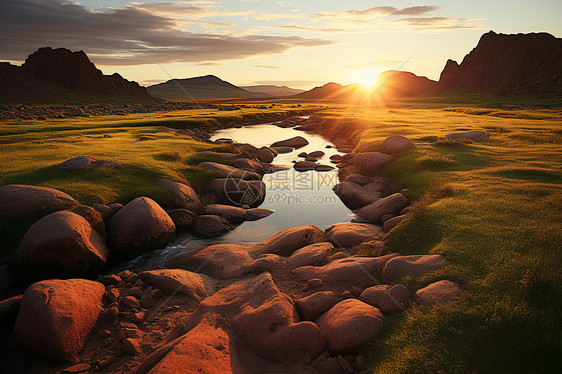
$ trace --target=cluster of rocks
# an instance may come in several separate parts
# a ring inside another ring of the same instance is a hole
[[[447,265],[442,255],[401,256],[395,253],[386,253],[376,257],[365,257],[348,255],[358,246],[381,239],[381,231],[375,224],[347,223],[334,226],[324,231],[313,225],[300,226],[282,231],[260,243],[250,244],[216,244],[174,260],[174,268],[133,273],[129,271],[106,275],[95,281],[80,279],[53,279],[36,282],[20,296],[0,302],[0,312],[9,304],[14,335],[19,345],[57,362],[74,362],[64,370],[80,368],[93,371],[135,370],[139,373],[203,372],[208,373],[236,372],[242,368],[251,372],[269,371],[319,373],[352,373],[359,370],[364,360],[359,351],[364,344],[376,338],[387,314],[404,312],[413,303],[429,306],[450,302],[462,293],[462,287],[454,282],[443,280],[413,291],[398,283],[402,277],[422,275]],[[195,266],[200,273],[190,272]]]

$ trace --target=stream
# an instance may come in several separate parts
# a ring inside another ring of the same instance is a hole
[[[333,192],[332,187],[338,183],[337,168],[331,171],[323,172],[310,171],[297,173],[292,167],[292,161],[300,159],[296,156],[303,151],[308,153],[319,150],[326,153],[318,162],[322,164],[334,166],[330,162],[329,157],[339,153],[332,144],[319,135],[307,133],[291,128],[281,128],[271,124],[261,124],[237,128],[222,129],[214,133],[211,139],[227,138],[239,143],[248,143],[257,147],[268,146],[277,141],[299,136],[306,138],[309,144],[290,153],[280,154],[273,161],[273,165],[287,165],[290,169],[266,175],[262,178],[267,187],[265,201],[260,207],[275,210],[272,215],[257,221],[248,221],[239,225],[229,233],[218,238],[206,239],[197,238],[188,233],[177,236],[172,243],[164,249],[146,254],[122,266],[135,271],[162,268],[167,260],[212,244],[223,243],[251,243],[261,241],[284,229],[312,223],[323,229],[337,223],[350,222],[353,215]]]

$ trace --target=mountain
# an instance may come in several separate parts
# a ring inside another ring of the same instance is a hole
[[[96,68],[83,51],[74,52],[63,48],[54,49],[46,47],[38,50],[29,56],[21,67],[4,62],[0,64],[0,102],[9,103],[76,103],[93,102],[97,103],[112,102],[147,102],[156,100],[147,93],[146,89],[137,83],[126,80],[116,73],[110,76],[106,75]]]
[[[236,86],[213,75],[184,79],[173,79],[166,82],[150,86],[147,89],[151,95],[165,99],[172,100],[207,99],[230,98],[252,98],[263,97],[266,95],[259,93],[251,92]]]
[[[409,72],[395,71],[390,70],[379,74],[378,85],[373,88],[368,88],[362,85],[356,83],[345,86],[332,82],[320,87],[316,87],[311,90],[293,96],[294,98],[310,100],[359,103],[371,98],[387,100],[413,96],[428,95],[437,91],[437,82],[430,80],[425,77],[421,77]]]
[[[448,60],[440,76],[439,85],[443,90],[456,90],[495,93],[529,93],[552,92],[562,93],[562,40],[547,33],[509,34],[500,34],[490,31],[482,36],[478,44],[463,60],[460,65],[456,61]]]
[[[247,91],[264,94],[271,97],[279,97],[295,95],[301,93],[305,92],[305,90],[295,89],[286,86],[266,85],[257,85],[255,86],[240,86],[240,88],[247,90]]]

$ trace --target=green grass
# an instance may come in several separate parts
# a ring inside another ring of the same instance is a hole
[[[162,177],[191,183],[201,194],[211,179],[218,178],[217,174],[197,167],[197,163],[208,160],[192,157],[194,153],[201,151],[233,152],[231,145],[217,145],[196,141],[169,128],[201,128],[217,123],[235,122],[240,123],[258,121],[265,114],[292,115],[295,111],[287,106],[277,106],[273,109],[263,110],[248,108],[234,112],[211,110],[193,110],[158,113],[37,121],[0,121],[0,184],[24,184],[51,187],[66,192],[82,204],[107,203],[117,202],[125,203],[139,196],[148,196],[165,208],[172,207],[172,197],[168,191],[156,183],[157,178]],[[64,171],[57,166],[63,161],[76,156],[87,156],[102,160],[113,160],[123,164],[125,168],[117,170],[105,168],[85,171]],[[0,222],[0,257],[10,252],[30,225],[34,222],[35,218],[17,225]]]
[[[433,308],[413,306],[405,313],[386,318],[379,338],[365,349],[367,371],[375,373],[537,373],[561,372],[562,367],[562,193],[560,186],[562,179],[562,114],[556,110],[538,111],[531,117],[526,110],[511,111],[509,116],[490,115],[495,111],[475,114],[475,105],[454,111],[447,108],[421,106],[417,107],[363,110],[356,118],[364,130],[360,144],[381,142],[388,134],[398,133],[416,139],[464,130],[483,130],[491,132],[491,139],[480,142],[415,142],[415,149],[389,165],[384,172],[395,177],[403,187],[413,188],[421,199],[416,205],[412,216],[397,226],[386,238],[386,244],[393,251],[405,254],[439,253],[445,255],[451,265],[420,277],[408,277],[401,280],[412,292],[437,280],[448,279],[461,283],[467,290],[458,302]],[[340,109],[331,114],[344,116],[350,113]]]

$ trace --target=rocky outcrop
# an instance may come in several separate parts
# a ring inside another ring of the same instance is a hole
[[[65,193],[52,188],[35,186],[13,184],[9,185],[0,186],[0,220],[11,223],[33,218],[46,213],[50,213],[54,211],[70,208],[78,204],[72,197]]]
[[[20,275],[34,279],[77,277],[90,277],[96,275],[106,263],[109,252],[103,239],[97,231],[93,230],[89,222],[80,215],[66,211],[52,213],[44,217],[34,224],[26,233],[20,245],[12,257],[12,263]]]
[[[546,33],[512,34],[500,34],[490,31],[482,36],[477,46],[465,57],[460,65],[456,61],[448,60],[439,80],[440,88],[446,90],[457,90],[498,93],[562,92],[562,40]]]
[[[80,279],[71,279],[69,280],[46,280],[34,284],[27,289],[24,294],[14,330],[15,335],[20,345],[26,348],[39,353],[46,358],[51,360],[62,361],[72,360],[83,348],[86,338],[94,326],[98,316],[102,310],[102,299],[105,289],[101,283]]]
[[[138,197],[127,204],[113,215],[107,224],[107,242],[113,256],[124,258],[130,258],[141,254],[150,251],[163,248],[172,240],[175,234],[175,226],[169,215],[155,202],[149,198],[145,197]]]

